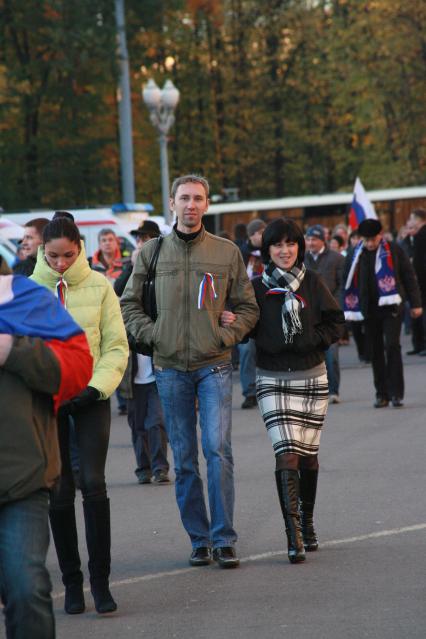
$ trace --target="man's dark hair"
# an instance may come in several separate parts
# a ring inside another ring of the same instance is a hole
[[[81,238],[79,230],[75,223],[66,217],[58,217],[48,223],[45,228],[43,234],[43,245],[52,240],[56,239],[65,238],[74,243],[80,247]]]
[[[286,218],[278,218],[269,223],[263,233],[261,252],[263,263],[267,265],[270,261],[269,247],[284,240],[298,243],[298,253],[296,261],[296,265],[298,266],[303,263],[305,252],[305,241],[303,233],[299,227],[293,220]]]
[[[412,216],[416,217],[422,221],[422,222],[426,222],[426,210],[424,209],[418,208],[420,209],[414,209],[411,213]]]
[[[31,227],[35,228],[40,237],[43,237],[43,233],[46,226],[49,224],[49,220],[45,218],[36,218],[31,220],[24,224],[24,227]]]
[[[71,213],[67,211],[59,210],[60,211],[55,211],[54,216],[53,214],[52,220],[54,220],[61,217],[64,217],[71,220],[72,222],[76,221],[74,220],[74,216]]]
[[[332,239],[336,241],[339,245],[340,248],[344,247],[344,242],[343,238],[339,235],[333,235]]]

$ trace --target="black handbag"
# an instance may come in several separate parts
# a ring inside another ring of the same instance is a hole
[[[142,289],[142,305],[145,313],[155,322],[157,318],[157,311],[155,291],[155,276],[157,264],[163,236],[159,235],[156,246],[151,259],[149,265],[145,281],[144,281]]]
[[[157,243],[150,261],[146,277],[142,287],[142,293],[141,300],[144,311],[154,322],[158,317],[155,292],[155,276],[157,263],[162,241],[164,238],[160,235],[158,238]],[[153,350],[152,345],[136,341],[133,336],[128,335],[130,349],[143,355],[152,356],[153,354]]]

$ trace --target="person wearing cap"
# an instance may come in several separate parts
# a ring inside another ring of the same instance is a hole
[[[408,257],[399,245],[384,238],[382,225],[378,219],[369,218],[362,221],[358,229],[362,239],[357,246],[346,258],[344,273],[345,288],[343,296],[345,316],[347,320],[358,321],[365,320],[366,342],[370,348],[376,399],[374,406],[380,408],[388,406],[390,399],[395,408],[403,407],[404,387],[403,365],[401,353],[400,336],[404,310],[404,300],[408,300],[411,309],[410,313],[413,318],[419,317],[422,313],[420,292],[415,273]]]
[[[154,375],[151,357],[135,352],[130,352],[128,365],[119,389],[121,396],[127,400],[127,414],[136,461],[135,475],[139,484],[164,484],[169,483],[169,465],[167,457],[167,437],[164,425],[164,419]],[[160,236],[160,229],[156,222],[149,220],[144,220],[139,227],[129,233],[136,239],[137,247],[133,252],[131,261],[117,280],[114,286],[115,293],[121,296],[133,270],[134,263],[143,245],[150,240]]]
[[[315,271],[322,276],[328,288],[340,306],[343,280],[344,257],[335,251],[329,249],[326,244],[324,229],[321,225],[317,224],[308,228],[306,234],[306,245],[308,250],[305,254],[304,262],[306,267]],[[340,402],[339,394],[340,378],[339,353],[339,345],[336,341],[325,351],[325,357],[329,387],[329,402],[335,404]]]
[[[256,375],[255,342],[252,338],[238,345],[239,359],[240,381],[244,398],[241,407],[243,409],[249,409],[257,406],[256,393]],[[263,270],[263,265],[260,248],[261,248],[263,232],[266,227],[265,221],[258,219],[253,219],[247,226],[247,239],[242,246],[241,250],[245,266],[250,280],[262,274]]]
[[[157,238],[160,234],[160,230],[158,225],[156,222],[149,220],[144,220],[137,229],[132,230],[130,233],[136,240],[136,249],[133,251],[130,262],[125,265],[122,272],[114,282],[114,289],[117,295],[121,297],[132,272],[136,259],[136,258],[145,242],[149,241],[150,239]]]

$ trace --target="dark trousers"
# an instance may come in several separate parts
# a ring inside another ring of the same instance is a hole
[[[111,412],[109,399],[94,402],[75,414],[73,418],[80,465],[80,480],[81,490],[84,500],[98,500],[106,498],[105,468],[110,432]],[[74,502],[75,494],[75,489],[70,458],[69,441],[69,416],[58,418],[58,428],[62,467],[60,482],[52,492],[51,499],[51,507],[55,508],[67,506]]]
[[[426,347],[424,327],[424,315],[426,308],[423,308],[423,314],[420,318],[411,319],[412,343],[414,351],[421,351]]]
[[[400,336],[403,317],[403,309],[401,305],[394,310],[387,308],[378,309],[374,316],[370,316],[365,322],[366,332],[366,342],[370,350],[376,396],[387,400],[393,397],[404,398],[404,387],[403,366],[401,353]]]
[[[350,324],[353,337],[356,345],[358,357],[360,361],[369,361],[370,357],[365,341],[365,321],[351,321]]]
[[[153,473],[162,470],[169,471],[169,464],[167,458],[167,436],[165,431],[163,414],[156,384],[154,382],[147,384],[132,384],[133,399],[128,399],[128,422],[132,432],[132,442],[135,454],[137,467],[134,473],[138,476],[142,471]]]

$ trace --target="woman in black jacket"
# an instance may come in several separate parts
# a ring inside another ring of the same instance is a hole
[[[270,223],[263,233],[262,256],[265,267],[264,274],[252,281],[260,311],[260,318],[255,331],[257,374],[257,399],[267,431],[271,439],[276,459],[276,483],[285,525],[288,544],[288,556],[291,563],[305,561],[305,551],[317,551],[318,542],[313,523],[313,516],[318,474],[318,453],[321,430],[328,404],[328,386],[324,351],[339,338],[344,322],[344,315],[319,274],[304,267],[305,242],[303,234],[295,222],[281,217]],[[229,312],[222,315],[222,324],[231,323],[233,318]]]

